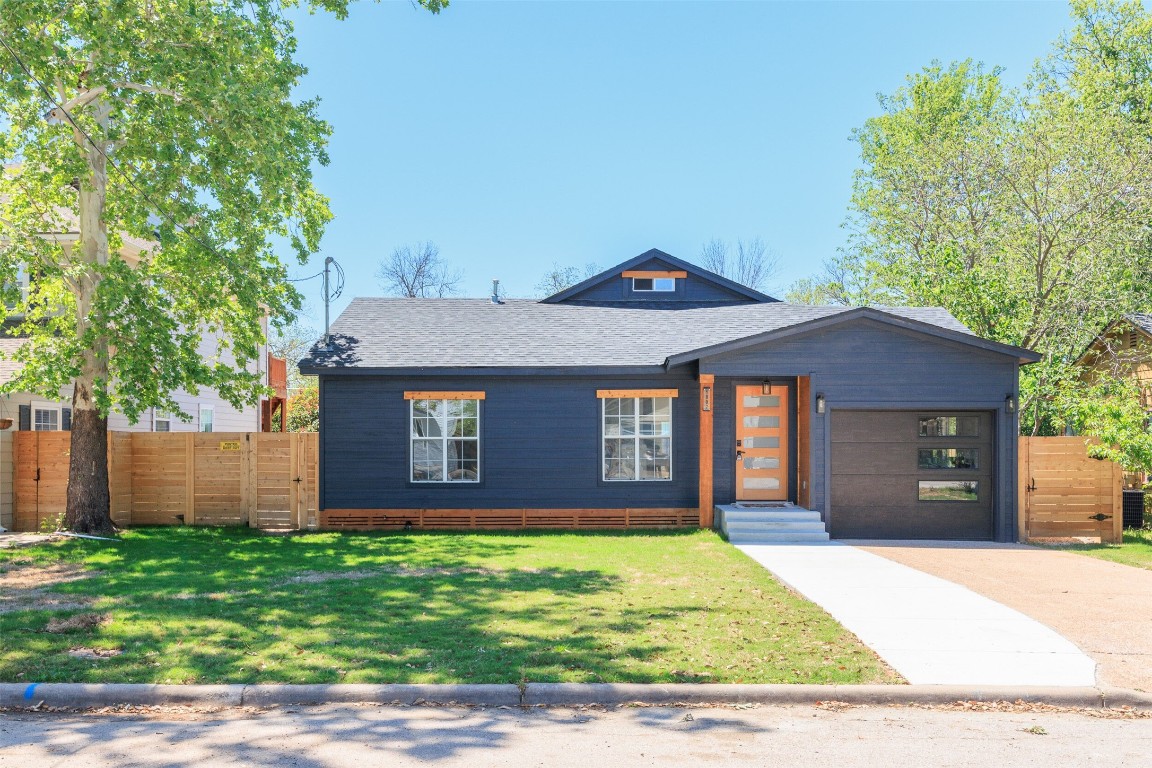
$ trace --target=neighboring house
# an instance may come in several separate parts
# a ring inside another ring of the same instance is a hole
[[[201,389],[196,396],[182,390],[173,393],[173,399],[192,420],[182,421],[175,415],[156,408],[147,409],[135,424],[119,412],[109,414],[108,429],[112,431],[157,431],[242,432],[267,431],[280,426],[287,385],[285,360],[269,355],[266,342],[248,370],[260,373],[265,384],[274,389],[274,395],[258,404],[236,409],[212,389]],[[58,400],[23,392],[0,396],[0,418],[12,419],[12,427],[0,433],[0,526],[10,528],[12,524],[13,492],[12,431],[68,431],[71,423],[71,390],[61,390]],[[21,338],[0,336],[0,382],[8,382],[20,368],[13,356],[25,341]],[[218,336],[205,334],[198,349],[202,357],[234,361],[229,351],[220,349]],[[119,255],[132,265],[149,243],[125,236],[125,244]],[[65,244],[76,239],[78,233],[54,233],[53,238]],[[27,277],[21,273],[21,289],[27,290]],[[265,319],[264,330],[267,337],[268,327]]]
[[[334,324],[330,345],[318,344],[300,364],[302,373],[320,377],[321,525],[329,527],[570,527],[714,524],[714,504],[796,505],[817,511],[834,538],[1016,539],[1017,368],[1040,357],[1029,351],[976,337],[943,309],[810,307],[783,303],[654,249],[544,300],[398,299],[356,298]]]
[[[1094,340],[1075,363],[1083,369],[1082,380],[1089,383],[1108,377],[1133,378],[1140,387],[1141,406],[1152,416],[1152,314],[1136,313],[1122,316],[1110,323]],[[1140,488],[1152,478],[1147,474],[1125,473],[1124,482],[1126,488]]]

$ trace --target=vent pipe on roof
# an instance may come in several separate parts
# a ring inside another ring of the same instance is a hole
[[[502,304],[499,293],[499,279],[493,279],[492,293],[491,298],[491,302],[494,304]]]

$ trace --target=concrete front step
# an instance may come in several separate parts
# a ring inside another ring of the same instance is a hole
[[[731,523],[738,522],[802,522],[821,521],[819,512],[797,508],[787,509],[737,509],[724,510],[724,518]]]
[[[785,533],[750,533],[729,535],[729,543],[742,545],[765,544],[783,544],[830,541],[829,533],[825,532],[789,532]]]
[[[791,505],[778,507],[761,506],[720,505],[715,508],[723,532],[733,544],[795,543],[829,541],[829,536],[818,512]]]

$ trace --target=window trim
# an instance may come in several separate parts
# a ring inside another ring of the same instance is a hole
[[[407,421],[408,437],[408,465],[407,482],[414,485],[460,485],[473,486],[480,485],[484,479],[483,462],[483,452],[481,448],[483,413],[482,402],[486,399],[483,391],[458,391],[446,392],[424,391],[404,391],[404,397],[409,403],[409,412]],[[418,400],[437,400],[447,405],[447,401],[474,401],[476,405],[476,434],[474,438],[470,437],[455,439],[474,440],[476,447],[476,477],[472,479],[449,479],[447,464],[448,460],[447,441],[452,438],[445,434],[440,437],[443,448],[442,455],[442,480],[423,480],[414,478],[413,453],[413,444],[416,439],[429,440],[434,438],[418,437],[413,434],[414,404]]]
[[[201,433],[214,433],[215,421],[215,404],[200,404],[198,414],[198,431]],[[212,417],[210,421],[210,425],[211,429],[204,430],[204,416],[205,412],[211,413]]]
[[[30,431],[63,431],[63,415],[64,405],[57,403],[52,403],[45,401],[33,401],[30,405]],[[52,430],[36,430],[36,415],[38,411],[54,411],[56,414],[56,428]]]
[[[678,396],[678,389],[654,389],[650,390],[596,390],[601,407],[599,435],[600,445],[598,453],[600,466],[599,479],[600,483],[638,483],[671,482],[675,479],[674,462],[675,401]],[[635,418],[640,419],[639,399],[670,399],[668,445],[668,477],[660,477],[646,478],[640,477],[640,465],[641,459],[639,447],[641,439],[663,439],[665,435],[655,435],[647,436],[639,434],[639,429],[630,437],[634,440],[636,448],[634,452],[635,466],[635,476],[631,478],[610,478],[606,476],[606,464],[605,447],[608,439],[626,439],[630,436],[607,436],[605,427],[606,411],[606,400],[611,399],[633,399],[635,409]]]

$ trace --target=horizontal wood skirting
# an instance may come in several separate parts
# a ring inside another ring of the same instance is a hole
[[[484,400],[486,396],[484,391],[404,391],[404,400]]]
[[[612,398],[645,397],[661,397],[678,398],[678,389],[599,389],[596,396],[601,399]]]
[[[654,279],[667,278],[687,278],[687,272],[682,270],[661,271],[627,270],[622,272],[622,278],[638,278],[643,279],[650,278]]]
[[[598,509],[587,508],[549,509],[532,508],[512,509],[454,509],[414,508],[410,509],[324,509],[320,515],[320,526],[326,529],[349,530],[403,530],[407,526],[417,530],[484,529],[604,529],[697,527],[700,521],[697,508],[620,508]]]

